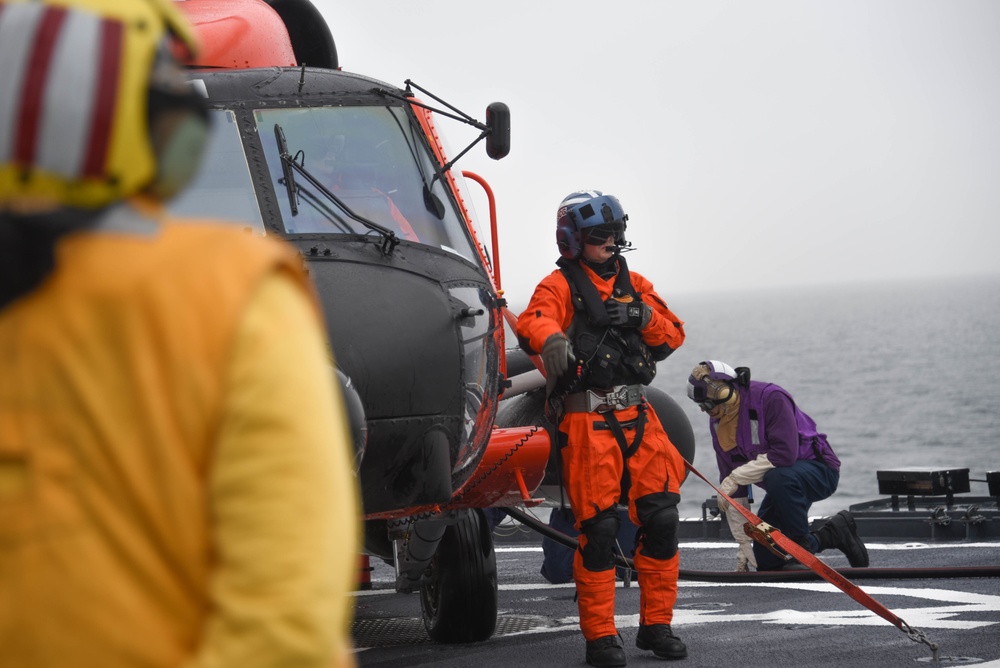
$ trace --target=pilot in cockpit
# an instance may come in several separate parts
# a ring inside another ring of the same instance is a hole
[[[365,150],[362,137],[348,138],[345,134],[337,133],[317,138],[317,158],[310,159],[309,151],[305,155],[305,166],[317,179],[326,188],[356,214],[378,224],[389,228],[408,241],[419,241],[409,221],[396,205],[391,196],[380,187],[380,164],[372,158],[376,149]]]
[[[315,164],[307,163],[307,167],[323,182],[326,187],[342,187],[343,172],[339,168],[338,159],[343,157],[346,140],[344,134],[336,134],[325,138],[319,147],[322,152]]]

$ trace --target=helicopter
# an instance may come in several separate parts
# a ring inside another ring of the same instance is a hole
[[[192,185],[168,205],[173,213],[229,220],[253,233],[279,236],[298,249],[319,295],[333,357],[355,431],[355,467],[364,506],[364,552],[395,566],[397,592],[419,592],[425,629],[435,642],[460,643],[486,640],[494,633],[497,617],[497,567],[491,532],[482,509],[541,504],[536,494],[547,478],[550,438],[541,424],[541,362],[518,348],[506,349],[505,323],[514,323],[502,290],[494,194],[484,178],[453,165],[481,140],[489,157],[500,161],[510,151],[510,110],[501,101],[488,104],[483,123],[408,79],[402,88],[341,69],[335,43],[325,19],[309,0],[174,0],[197,32],[204,49],[189,69],[189,79],[207,100],[212,127],[202,168]],[[479,137],[457,154],[447,150],[435,119],[450,119],[476,128]],[[470,186],[480,187],[490,205],[490,247],[474,215]],[[497,414],[504,398],[511,407]]]

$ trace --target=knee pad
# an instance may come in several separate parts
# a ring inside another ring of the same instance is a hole
[[[586,544],[581,550],[584,567],[590,571],[597,572],[609,570],[614,568],[614,548],[617,535],[620,525],[620,518],[614,507],[599,512],[595,517],[581,523],[581,531],[586,537]]]
[[[637,540],[642,546],[644,555],[654,559],[667,560],[676,555],[678,548],[679,513],[677,507],[680,497],[676,494],[666,492],[647,495],[636,500],[636,511],[641,524],[640,536]]]

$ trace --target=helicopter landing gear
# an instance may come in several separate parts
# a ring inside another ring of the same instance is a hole
[[[491,532],[482,512],[476,509],[460,510],[457,522],[447,527],[420,588],[420,599],[425,629],[434,641],[445,643],[467,643],[487,640],[494,632],[497,619],[497,567]]]

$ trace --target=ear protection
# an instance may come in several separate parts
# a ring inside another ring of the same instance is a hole
[[[699,405],[705,412],[732,399],[735,392],[734,385],[747,388],[750,382],[750,369],[746,367],[738,367],[734,369],[726,363],[715,360],[708,360],[699,363],[691,372],[687,389],[688,397]],[[729,389],[729,393],[723,398],[716,389],[721,382]]]
[[[196,174],[203,155],[209,127],[206,101],[187,82],[179,66],[167,50],[167,45],[164,41],[157,51],[151,75],[148,99],[148,116],[149,134],[155,161],[155,172],[148,186],[144,189],[145,193],[162,200],[172,198],[187,186]]]
[[[156,173],[153,180],[144,192],[160,200],[166,200],[175,196],[185,188],[196,175],[202,159],[207,139],[209,127],[206,118],[191,111],[183,110],[176,110],[172,112],[166,112],[153,119],[151,126],[156,164]]]

